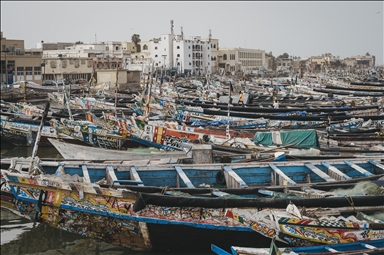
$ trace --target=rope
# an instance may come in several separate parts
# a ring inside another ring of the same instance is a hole
[[[165,193],[169,188],[170,187],[166,186],[162,188],[161,194],[164,195]]]
[[[353,200],[351,196],[349,196],[345,195],[344,197],[346,198],[348,202],[352,207],[354,211],[355,213],[356,211],[356,209],[355,209]]]

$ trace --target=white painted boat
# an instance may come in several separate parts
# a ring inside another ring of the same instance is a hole
[[[187,154],[183,151],[175,151],[169,152],[156,150],[155,152],[147,148],[145,152],[135,151],[134,149],[125,151],[126,150],[121,150],[105,149],[96,147],[86,146],[75,144],[68,143],[64,142],[54,139],[48,139],[50,143],[54,146],[65,159],[71,159],[94,160],[131,160],[154,159],[170,159],[188,158]]]

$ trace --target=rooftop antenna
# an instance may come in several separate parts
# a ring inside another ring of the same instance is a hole
[[[171,25],[171,34],[173,35],[174,34],[173,29],[174,24],[173,26],[173,20],[170,21]]]
[[[97,43],[97,35],[95,33],[95,43]]]
[[[183,40],[184,39],[183,36],[183,27],[181,25],[181,39]]]

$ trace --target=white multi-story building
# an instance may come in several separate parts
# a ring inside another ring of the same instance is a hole
[[[131,55],[131,65],[129,69],[142,70],[145,74],[152,70],[163,70],[180,73],[187,75],[203,75],[212,73],[215,69],[212,69],[212,59],[216,61],[218,53],[218,40],[212,41],[209,39],[203,39],[199,36],[193,36],[188,39],[185,39],[182,30],[180,35],[175,35],[172,28],[171,30],[171,34],[162,34],[159,38],[155,38],[151,40],[142,42],[139,42],[141,51]],[[215,56],[212,56],[212,43],[214,46],[215,51]],[[213,66],[216,68],[217,64]]]

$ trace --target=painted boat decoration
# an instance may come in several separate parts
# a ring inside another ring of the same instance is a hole
[[[215,245],[211,244],[211,251],[218,255],[269,255],[273,254],[280,255],[305,255],[309,254],[318,255],[332,255],[330,254],[339,255],[343,254],[347,255],[370,254],[379,254],[384,252],[384,242],[383,238],[378,240],[360,242],[356,242],[345,244],[324,245],[305,247],[295,247],[277,248],[276,244],[272,241],[270,248],[257,248],[245,247],[231,246],[230,249],[231,252],[228,252]]]
[[[0,120],[0,127],[1,139],[8,142],[13,144],[16,146],[33,146],[38,132],[39,124],[22,122],[16,121],[10,121],[8,116],[1,115]],[[44,146],[50,145],[47,139],[50,138],[56,138],[58,137],[62,139],[73,140],[73,138],[64,134],[60,134],[55,131],[52,127],[48,126],[43,126],[41,133],[41,145]]]
[[[363,241],[370,241],[384,239],[384,224],[378,223],[370,223],[366,221],[358,220],[355,216],[351,215],[347,217],[339,216],[335,217],[328,211],[329,215],[314,218],[316,213],[315,211],[303,211],[308,215],[314,215],[311,217],[306,216],[291,202],[285,210],[267,209],[257,212],[253,210],[241,209],[230,209],[226,211],[225,215],[242,223],[251,228],[255,231],[265,236],[289,245],[298,246],[312,246],[322,244],[328,244],[347,243]]]

